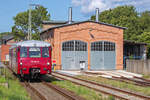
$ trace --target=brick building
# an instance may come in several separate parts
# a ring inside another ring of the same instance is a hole
[[[54,27],[54,21],[50,22],[43,23],[43,27],[44,27],[43,31],[41,33],[41,39],[50,43],[51,43],[52,47],[52,59],[57,61],[56,62],[56,69],[69,70],[79,70],[82,66],[84,69],[93,70],[106,70],[119,69],[123,69],[123,31],[125,28],[108,24],[104,23],[98,21],[98,10],[96,16],[96,21],[89,21],[91,20],[86,21],[76,22],[72,22],[72,13],[70,9],[69,12],[69,19],[67,23],[60,25],[55,25]]]
[[[2,42],[0,52],[0,58],[2,62],[7,61],[9,61],[9,49],[14,42],[15,44],[14,37],[11,35],[6,35],[8,36],[3,36],[2,38]]]

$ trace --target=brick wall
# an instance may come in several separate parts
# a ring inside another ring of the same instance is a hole
[[[11,45],[1,45],[1,61],[6,61],[6,55],[9,55],[9,47],[10,49]]]
[[[123,29],[118,28],[101,24],[94,23],[90,22],[86,22],[84,23],[76,24],[63,27],[57,28],[54,29],[44,34],[43,33],[43,37],[45,34],[46,39],[44,40],[53,44],[52,57],[53,60],[54,58],[57,62],[55,63],[57,64],[56,69],[61,69],[61,46],[62,42],[70,40],[80,40],[88,43],[88,69],[90,69],[90,46],[91,42],[98,41],[102,41],[102,40],[114,42],[116,43],[116,69],[123,69]],[[54,33],[54,37],[49,37],[49,35],[50,33]],[[90,34],[92,34],[92,38],[91,36]]]

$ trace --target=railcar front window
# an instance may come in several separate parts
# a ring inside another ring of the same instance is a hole
[[[21,47],[20,50],[20,57],[27,57],[27,48],[25,47]]]
[[[49,48],[47,47],[43,47],[42,50],[42,57],[49,57]]]
[[[30,48],[29,49],[29,57],[33,58],[37,58],[41,57],[41,52],[40,48],[34,47]]]

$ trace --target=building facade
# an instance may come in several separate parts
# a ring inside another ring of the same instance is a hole
[[[77,22],[69,24],[60,25],[51,27],[51,25],[50,24],[49,29],[46,25],[47,29],[42,32],[41,33],[41,39],[50,43],[51,43],[52,47],[52,59],[56,61],[56,69],[61,70],[78,70],[82,69],[95,70],[106,70],[119,69],[123,69],[123,31],[125,28],[120,27],[104,23],[93,21],[83,21],[81,22]]]
[[[15,43],[14,38],[12,35],[6,35],[8,36],[3,36],[2,38],[2,42],[1,46],[0,53],[1,60],[2,62],[9,61],[9,48],[13,45],[11,44]]]

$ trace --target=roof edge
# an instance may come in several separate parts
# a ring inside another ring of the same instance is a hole
[[[122,29],[128,29],[126,27],[122,27],[110,24],[102,22],[98,22],[91,20],[88,20],[84,21],[76,22],[69,24],[68,23],[66,24],[60,25],[52,27],[48,29],[41,32],[40,35],[47,31],[51,30],[52,29],[63,27],[73,25],[82,23],[89,22],[100,24],[101,24],[114,27]]]

